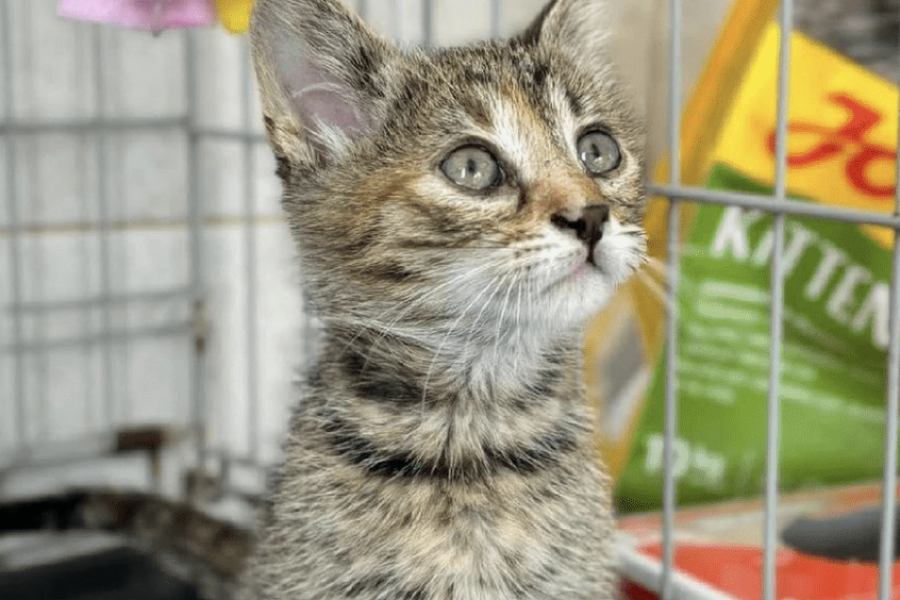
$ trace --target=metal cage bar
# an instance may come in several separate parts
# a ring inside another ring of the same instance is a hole
[[[883,509],[879,553],[879,577],[878,594],[879,600],[889,600],[892,590],[892,568],[896,553],[897,495],[898,433],[900,425],[900,228],[895,226],[889,301],[888,331],[890,332],[886,370],[887,374],[885,435],[885,452],[882,491],[882,501]],[[900,215],[900,155],[896,159],[895,180],[895,208],[894,215]],[[897,147],[900,148],[900,122],[898,122]]]
[[[776,525],[779,487],[778,483],[781,422],[781,406],[780,389],[783,331],[785,280],[784,245],[785,241],[785,214],[774,214],[771,274],[770,363],[768,397],[764,543],[763,599],[776,600],[776,552],[778,543]],[[787,133],[790,80],[790,47],[792,31],[792,0],[782,0],[780,15],[780,43],[778,65],[775,177],[775,203],[781,203],[786,199],[787,179]]]
[[[434,0],[423,0],[422,8],[423,12],[422,19],[422,45],[427,48],[432,46],[434,42]]]
[[[17,442],[19,446],[24,446],[26,431],[24,364],[23,356],[19,351],[23,344],[22,317],[22,279],[21,244],[18,228],[20,224],[18,205],[18,189],[16,168],[17,140],[13,137],[6,137],[6,154],[5,167],[7,206],[7,217],[10,229],[9,236],[10,274],[11,299],[13,304],[10,308],[12,319],[13,378],[12,391],[17,433]],[[12,27],[8,2],[0,3],[0,27],[2,27],[3,49],[3,69],[8,75],[3,78],[3,91],[6,110],[5,123],[12,123],[15,118],[13,80],[13,60]]]
[[[256,214],[256,206],[253,179],[256,167],[255,163],[254,140],[247,138],[242,141],[242,155],[244,186],[244,208],[246,223],[244,229],[246,294],[247,376],[248,422],[248,439],[250,460],[255,463],[259,463],[259,412],[260,408],[258,375],[259,363],[257,348],[258,344],[257,305],[257,241],[255,224]],[[249,44],[245,44],[240,76],[241,83],[242,111],[242,124],[245,131],[251,131],[255,116],[252,112],[252,96],[255,92],[255,82],[252,76]]]
[[[204,205],[200,179],[194,175],[198,172],[200,163],[200,133],[198,125],[199,115],[195,31],[185,31],[183,35],[183,57],[186,121],[186,131],[188,142],[188,212],[190,277],[191,287],[191,323],[192,347],[190,371],[191,402],[189,410],[189,419],[192,430],[195,454],[194,459],[202,465],[207,452],[206,430],[209,412],[207,407],[206,382],[206,351],[207,339],[206,288],[204,265],[204,243],[202,230]]]
[[[773,214],[780,214],[814,218],[848,223],[874,225],[896,228],[900,227],[900,215],[882,213],[817,204],[788,199],[775,203],[771,196],[682,186],[651,184],[647,187],[650,193],[666,197],[676,197],[698,203],[726,205],[754,209]]]
[[[112,429],[115,425],[117,413],[116,404],[113,399],[113,389],[115,378],[113,366],[111,297],[112,293],[111,272],[110,225],[110,202],[106,179],[108,172],[107,154],[109,146],[107,132],[101,129],[96,132],[96,165],[98,216],[98,235],[100,246],[100,279],[99,306],[101,314],[101,328],[99,337],[101,348],[103,377],[102,396],[104,418],[108,429]],[[95,111],[97,119],[102,121],[107,111],[102,32],[100,26],[94,25],[91,29],[91,44],[94,75]]]
[[[666,310],[665,413],[663,456],[664,464],[663,499],[663,567],[661,583],[661,600],[670,600],[674,597],[673,576],[675,561],[675,549],[674,530],[677,495],[674,453],[677,431],[677,351],[678,319],[677,300],[680,266],[680,199],[670,195],[667,219],[667,274],[668,278]],[[668,107],[667,120],[667,137],[669,152],[669,181],[672,186],[679,186],[681,179],[681,136],[682,88],[681,75],[682,53],[681,35],[682,29],[682,0],[670,0],[670,39]]]
[[[501,0],[491,0],[490,5],[490,34],[491,38],[499,38],[501,35],[502,13]]]

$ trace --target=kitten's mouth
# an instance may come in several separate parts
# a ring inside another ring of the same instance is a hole
[[[590,256],[587,260],[576,267],[568,276],[568,278],[574,281],[578,281],[597,273],[599,271],[599,267]]]
[[[551,292],[562,286],[569,284],[579,284],[592,276],[602,273],[601,269],[597,264],[586,257],[583,261],[579,263],[562,276],[556,279],[547,287],[546,291]]]

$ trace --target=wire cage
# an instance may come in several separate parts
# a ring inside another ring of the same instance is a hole
[[[264,140],[246,40],[220,31],[167,32],[159,37],[57,19],[52,2],[0,0],[0,373],[0,505],[0,530],[65,529],[70,519],[130,533],[159,554],[201,554],[214,573],[186,567],[185,578],[205,584],[207,596],[225,597],[265,487],[266,469],[278,460],[281,434],[292,402],[291,381],[315,348],[316,324],[305,312],[291,246],[281,214],[274,162]],[[686,202],[742,206],[774,214],[769,405],[769,442],[766,484],[764,598],[775,599],[775,515],[778,499],[779,383],[784,291],[784,219],[795,215],[900,229],[899,216],[796,202],[786,196],[787,79],[790,67],[788,35],[782,34],[779,79],[776,192],[771,197],[713,191],[681,185],[678,155],[686,54],[704,54],[707,46],[684,47],[685,14],[695,0],[669,0],[666,33],[666,108],[650,105],[651,117],[668,123],[664,146],[670,148],[671,180],[649,189],[671,200],[668,234],[668,306],[663,562],[660,572],[630,553],[622,553],[623,574],[666,598],[722,598],[674,571],[672,530],[677,501],[672,451],[677,427],[677,295],[679,280],[679,209]],[[521,28],[543,1],[470,0],[465,7],[480,18],[460,18],[456,0],[357,0],[356,8],[383,31],[407,43],[432,45],[505,35]],[[881,562],[880,600],[890,598],[896,514],[897,437],[900,391],[900,251],[895,244],[891,296]],[[817,11],[814,2],[797,0],[798,20],[812,34],[828,38],[841,50],[894,76],[896,60],[871,44],[873,27],[886,45],[896,44],[896,3],[872,0],[874,19],[845,33],[839,1]],[[108,537],[69,539],[51,533],[46,536],[0,536],[0,571],[12,571],[84,550],[114,547]],[[44,494],[76,515],[63,516],[48,505],[16,511],[16,499]],[[783,32],[792,30],[795,2],[784,0],[779,14]],[[895,15],[889,27],[878,15]]]

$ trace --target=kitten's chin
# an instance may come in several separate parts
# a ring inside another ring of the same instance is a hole
[[[592,262],[586,261],[576,266],[554,286],[556,299],[560,304],[560,313],[568,315],[573,323],[583,324],[590,320],[608,304],[618,287],[634,274],[644,260],[644,251],[641,245],[630,243],[622,244],[620,240],[611,240],[606,243],[601,242],[594,250]]]
[[[582,327],[608,304],[614,293],[618,282],[607,275],[599,268],[586,262],[573,269],[549,287],[546,296],[549,306],[545,307],[546,315],[554,321],[556,327]]]

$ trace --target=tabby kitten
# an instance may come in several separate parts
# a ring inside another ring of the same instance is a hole
[[[522,35],[509,41],[440,50],[402,49],[383,39],[337,0],[257,0],[252,27],[253,50],[268,134],[284,187],[283,204],[299,250],[309,294],[324,325],[323,353],[309,373],[301,401],[290,425],[280,480],[247,577],[249,596],[273,599],[435,600],[602,599],[614,597],[614,553],[609,481],[597,461],[594,416],[585,405],[580,372],[582,327],[644,259],[642,130],[608,63],[597,0],[555,0]]]

